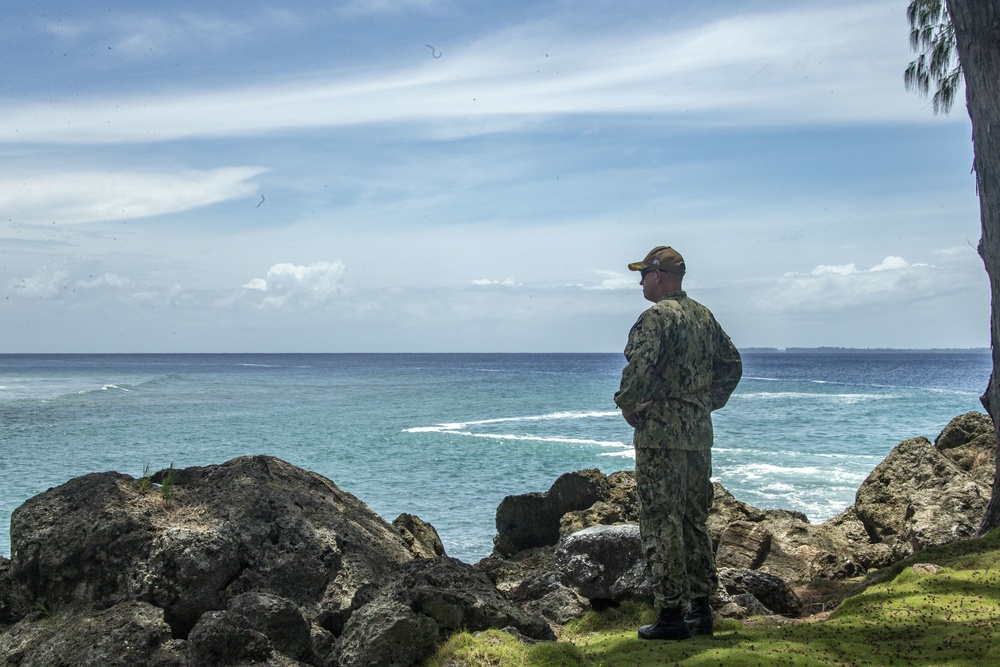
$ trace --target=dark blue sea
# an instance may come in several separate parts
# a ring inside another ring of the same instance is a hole
[[[631,432],[612,403],[624,361],[621,354],[156,354],[152,355],[0,355],[0,555],[10,556],[9,521],[11,512],[31,496],[88,472],[114,470],[140,477],[143,470],[220,463],[240,455],[269,454],[322,474],[366,503],[388,521],[407,511],[435,525],[449,554],[471,563],[491,552],[496,507],[506,495],[546,490],[562,472],[596,467],[607,473],[632,467]],[[852,504],[858,485],[899,441],[921,435],[932,440],[953,416],[981,408],[979,399],[990,374],[990,352],[885,352],[746,351],[744,379],[725,409],[715,413],[714,477],[739,498],[759,507],[797,509],[818,524]]]

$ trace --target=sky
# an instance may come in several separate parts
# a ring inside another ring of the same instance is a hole
[[[989,284],[976,248],[981,230],[964,90],[950,115],[934,115],[928,99],[904,90],[903,71],[911,59],[904,1],[749,0],[705,2],[688,0],[544,1],[403,0],[94,2],[14,0],[0,23],[0,352],[621,352],[631,324],[648,305],[628,265],[659,245],[671,245],[687,259],[686,293],[708,306],[739,347],[969,348],[989,346]]]

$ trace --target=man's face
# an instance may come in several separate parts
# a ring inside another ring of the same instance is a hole
[[[640,284],[643,288],[643,297],[647,300],[655,303],[658,299],[658,293],[661,276],[659,270],[655,269],[646,269],[641,272]]]

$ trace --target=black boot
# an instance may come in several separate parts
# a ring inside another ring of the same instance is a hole
[[[639,638],[649,640],[681,640],[691,638],[691,633],[685,621],[681,608],[660,609],[656,624],[641,626],[638,631]]]
[[[692,635],[703,635],[712,636],[714,623],[713,618],[712,609],[709,602],[709,596],[693,599],[690,611],[685,617],[685,621]]]

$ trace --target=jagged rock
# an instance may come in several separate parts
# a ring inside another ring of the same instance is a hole
[[[393,527],[399,532],[414,558],[433,558],[447,555],[444,546],[435,528],[415,515],[404,513],[397,517],[392,523]]]
[[[222,611],[210,611],[201,615],[188,637],[188,641],[193,661],[202,665],[234,665],[241,662],[261,662],[269,659],[273,651],[271,643],[263,633],[248,626],[242,617]]]
[[[597,501],[588,508],[566,513],[560,520],[559,535],[564,536],[597,525],[614,525],[629,521],[635,522],[637,517],[630,519],[618,504],[604,501]]]
[[[713,485],[713,498],[707,523],[708,529],[717,548],[721,536],[728,526],[736,521],[761,522],[766,516],[764,511],[738,500],[726,489],[716,481]]]
[[[634,470],[615,472],[607,477],[607,485],[601,487],[598,500],[588,508],[567,512],[560,520],[560,537],[596,525],[611,525],[623,523],[636,523],[638,519],[638,500]]]
[[[841,578],[857,574],[865,569],[857,561],[867,559],[858,554],[869,542],[860,522],[849,523],[844,518],[844,526],[855,528],[864,536],[863,544],[855,544],[840,524],[811,525],[803,513],[786,510],[760,510],[736,500],[728,491],[716,484],[716,496],[710,514],[709,526],[716,546],[716,560],[719,567],[759,569],[779,577],[790,585],[798,585],[819,578]],[[726,525],[725,519],[737,517]]]
[[[772,538],[771,533],[762,524],[745,521],[735,521],[728,526],[720,536],[716,554],[717,562],[722,563],[729,567],[755,569],[761,566],[770,551]]]
[[[964,471],[972,475],[977,482],[992,487],[996,466],[997,439],[992,421],[987,414],[977,412],[970,412],[959,416],[950,421],[933,443],[942,453],[953,461]]]
[[[76,667],[180,667],[188,665],[185,642],[173,641],[170,628],[164,618],[163,610],[144,602],[125,602],[96,613],[79,612],[59,610],[49,615],[35,613],[23,619],[0,636],[0,665],[9,666],[25,665],[49,666],[72,665]]]
[[[375,601],[357,610],[349,621],[338,645],[337,664],[343,667],[410,667],[418,664],[432,653],[440,637],[438,627],[432,618],[415,612],[403,603],[391,599]]]
[[[442,558],[418,560],[402,565],[383,586],[371,586],[359,592],[355,603],[358,607],[348,620],[338,644],[339,664],[343,667],[395,665],[401,667],[415,665],[426,659],[434,649],[436,642],[460,630],[474,631],[512,626],[526,636],[535,639],[554,639],[554,634],[545,620],[537,614],[530,614],[503,597],[486,574],[456,559]]]
[[[755,597],[751,594],[747,593],[732,595],[729,603],[720,614],[727,618],[736,618],[743,619],[756,616],[770,616],[775,615],[773,611],[769,609]]]
[[[652,598],[652,583],[649,568],[641,545],[638,526],[634,524],[609,526],[594,526],[572,534],[561,539],[554,552],[559,572],[559,579],[563,584],[576,590],[590,601],[616,601],[632,598]]]
[[[541,597],[531,599],[522,605],[526,611],[539,614],[552,624],[563,625],[572,620],[579,617],[592,608],[589,601],[573,589],[566,586],[556,580]]]
[[[366,582],[384,579],[396,566],[413,558],[399,534],[358,499],[336,487],[331,481],[270,456],[236,458],[226,464],[173,471],[170,500],[154,485],[143,490],[134,478],[116,473],[86,474],[29,500],[12,514],[12,577],[14,595],[24,600],[39,600],[69,608],[102,608],[127,600],[143,600],[162,608],[175,636],[184,639],[204,612],[226,608],[227,599],[249,591],[268,593],[290,600],[336,635],[350,611],[353,594]]]
[[[720,568],[718,572],[720,583],[737,604],[749,610],[750,615],[760,615],[760,610],[754,610],[753,604],[747,604],[748,600],[737,596],[749,594],[773,614],[796,617],[801,614],[802,604],[797,595],[779,578],[768,573],[747,569]]]
[[[508,559],[492,556],[481,560],[474,567],[486,574],[505,597],[530,612],[540,614],[552,624],[561,625],[581,615],[591,608],[589,601],[573,589],[564,585],[559,579],[558,570],[553,549],[544,547],[522,551]]]
[[[23,615],[15,610],[10,572],[11,564],[9,559],[0,556],[0,629],[10,625]]]
[[[993,422],[987,414],[976,411],[972,411],[953,418],[945,427],[934,441],[934,446],[941,450],[947,450],[963,446],[983,435],[995,434]]]
[[[494,541],[494,553],[503,556],[509,556],[526,549],[555,545],[560,536],[560,521],[567,512],[589,508],[606,493],[608,483],[606,476],[596,469],[561,474],[547,492],[506,496],[497,509],[496,518],[497,534]]]
[[[522,551],[508,558],[492,555],[479,561],[473,566],[487,575],[499,591],[507,598],[514,601],[530,599],[533,590],[537,589],[539,581],[552,577],[557,577],[557,568],[553,549],[546,546]]]
[[[226,613],[235,616],[242,617],[248,627],[261,633],[270,641],[274,650],[288,657],[299,660],[310,660],[312,652],[311,630],[310,625],[296,605],[289,600],[265,593],[257,592],[249,592],[237,596],[230,601]]]
[[[887,543],[897,561],[928,546],[939,545],[974,536],[993,490],[964,471],[925,438],[919,437],[901,442],[875,469],[860,487],[856,495],[856,512],[873,542]]]

